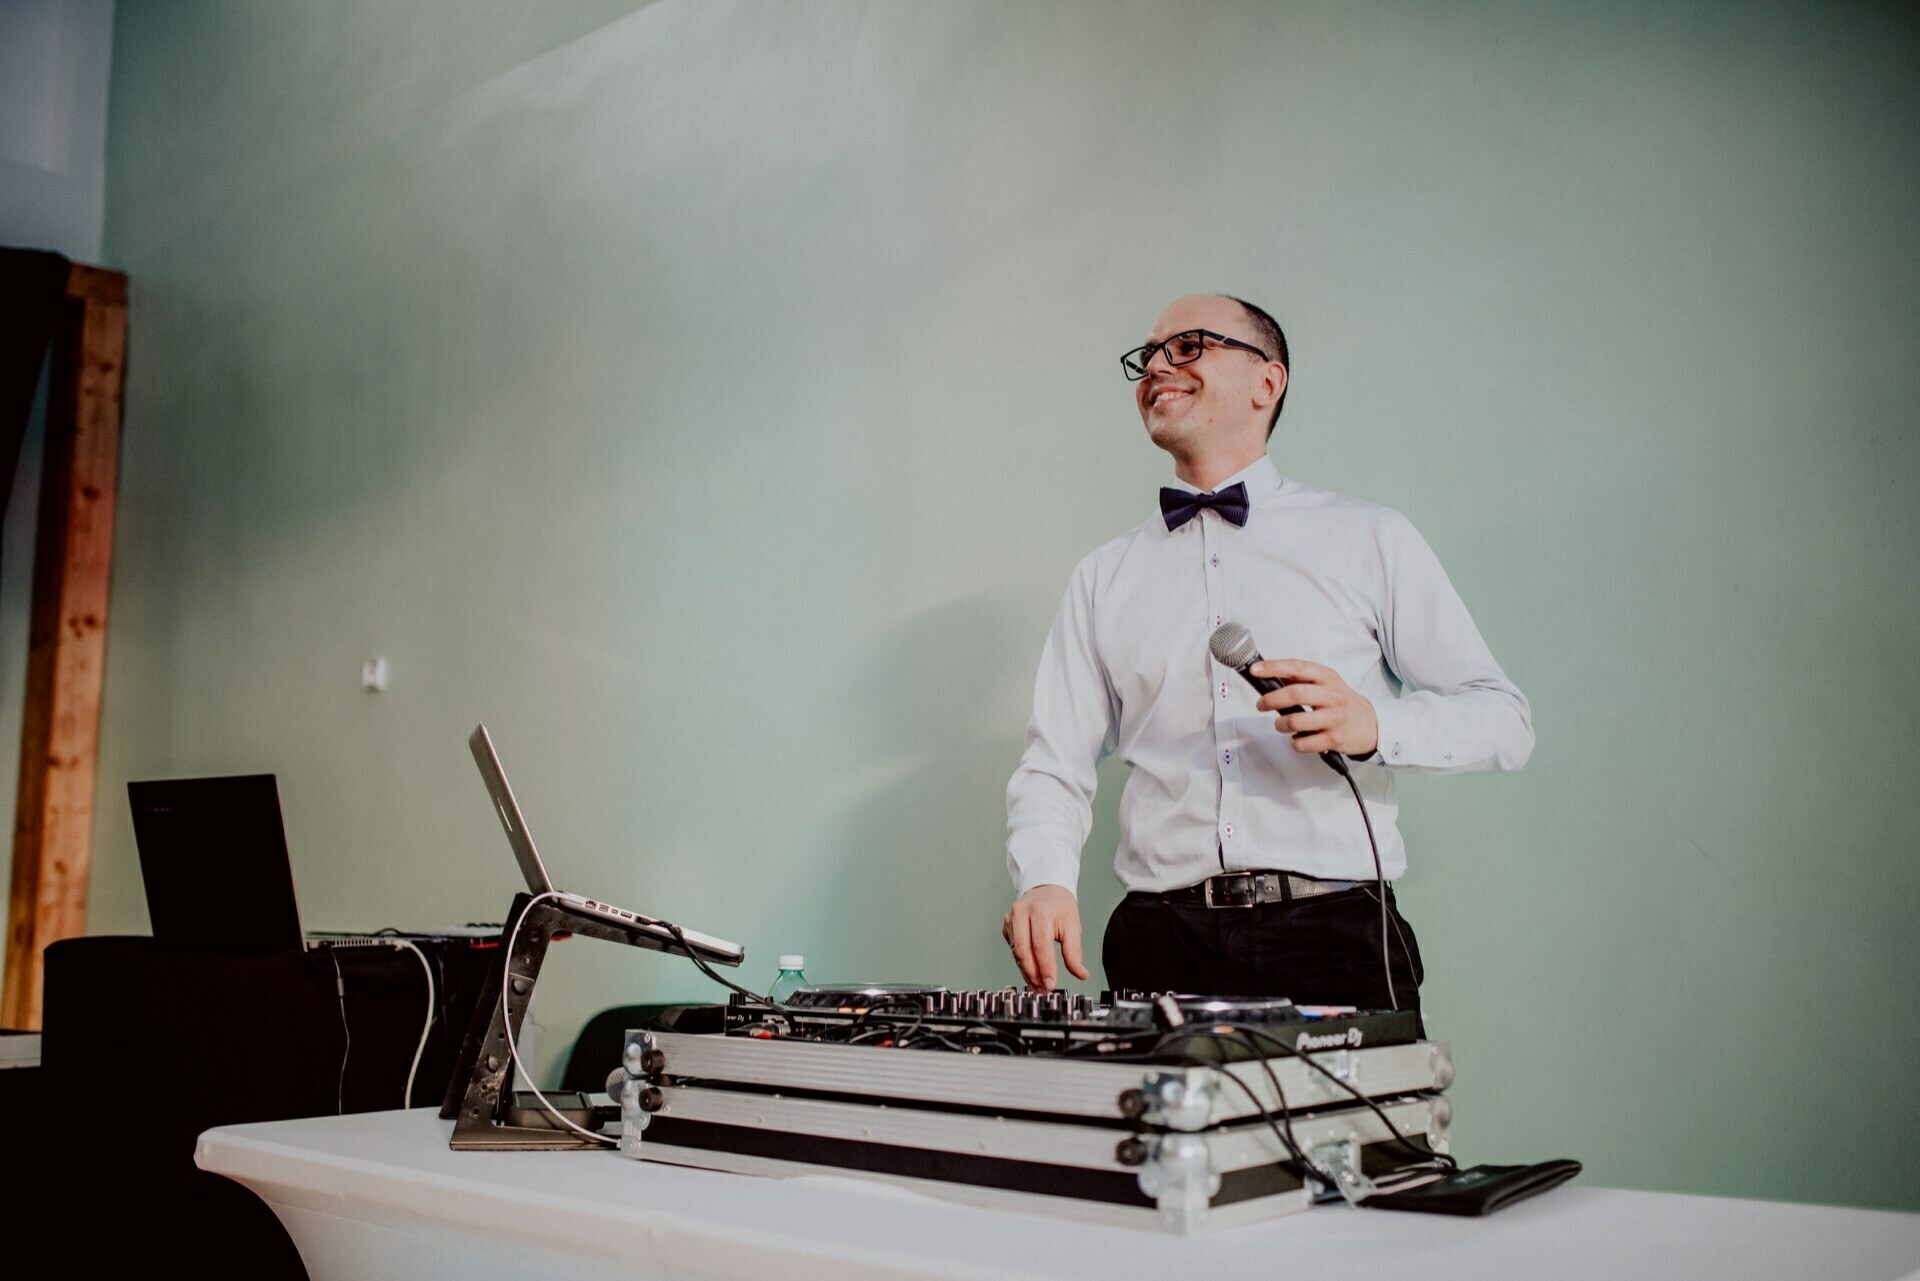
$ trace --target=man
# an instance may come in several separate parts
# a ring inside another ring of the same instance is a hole
[[[1227,296],[1184,297],[1162,312],[1146,344],[1122,358],[1148,437],[1172,456],[1177,486],[1161,490],[1161,512],[1088,556],[1075,570],[1042,654],[1024,754],[1008,786],[1008,856],[1017,896],[1002,931],[1029,986],[1054,989],[1056,944],[1070,973],[1087,979],[1075,890],[1100,757],[1117,750],[1132,768],[1121,800],[1116,870],[1129,892],[1107,924],[1102,951],[1109,983],[1117,989],[1292,997],[1296,1002],[1416,1009],[1423,972],[1412,927],[1378,895],[1374,846],[1348,783],[1320,754],[1341,753],[1366,804],[1382,877],[1391,882],[1407,865],[1394,796],[1395,770],[1441,773],[1520,768],[1534,747],[1528,702],[1499,668],[1429,547],[1398,512],[1282,478],[1265,453],[1290,381],[1286,338],[1266,311]],[[1209,655],[1209,635],[1226,621],[1243,623],[1267,656],[1253,671],[1291,684],[1264,696]]]

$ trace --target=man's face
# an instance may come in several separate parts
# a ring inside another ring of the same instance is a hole
[[[1147,376],[1133,385],[1137,407],[1153,442],[1162,448],[1180,453],[1221,444],[1253,431],[1263,440],[1272,402],[1258,409],[1253,402],[1270,368],[1249,351],[1221,346],[1208,339],[1205,353],[1190,365],[1170,366],[1165,352],[1156,352],[1147,368]],[[1197,295],[1180,299],[1163,311],[1147,340],[1155,344],[1177,333],[1195,329],[1209,330],[1256,346],[1245,310],[1231,299],[1210,295]]]

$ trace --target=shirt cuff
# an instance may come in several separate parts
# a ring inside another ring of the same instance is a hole
[[[1017,860],[1014,878],[1017,898],[1040,885],[1047,884],[1059,885],[1077,897],[1076,887],[1079,861],[1076,855],[1033,851],[1023,855]]]
[[[1387,766],[1406,765],[1416,760],[1413,743],[1408,736],[1409,726],[1397,699],[1392,700],[1382,699],[1374,703],[1378,737],[1372,762]]]

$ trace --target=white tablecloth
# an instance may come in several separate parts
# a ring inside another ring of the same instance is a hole
[[[286,1225],[313,1278],[591,1278],[794,1277],[1079,1278],[1211,1281],[1299,1278],[1447,1281],[1696,1278],[1888,1279],[1920,1275],[1920,1215],[1581,1187],[1578,1182],[1481,1220],[1320,1207],[1270,1222],[1185,1238],[1144,1230],[1056,1222],[1037,1215],[959,1206],[910,1192],[834,1176],[764,1179],[631,1161],[614,1153],[482,1153],[449,1151],[450,1123],[420,1110],[218,1128],[200,1137],[198,1165],[239,1180],[263,1197]]]

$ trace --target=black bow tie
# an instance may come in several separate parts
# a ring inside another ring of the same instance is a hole
[[[1199,514],[1201,508],[1212,508],[1222,517],[1234,525],[1244,527],[1250,511],[1245,483],[1236,483],[1216,492],[1198,494],[1164,486],[1160,491],[1160,506],[1169,532],[1177,529]]]

